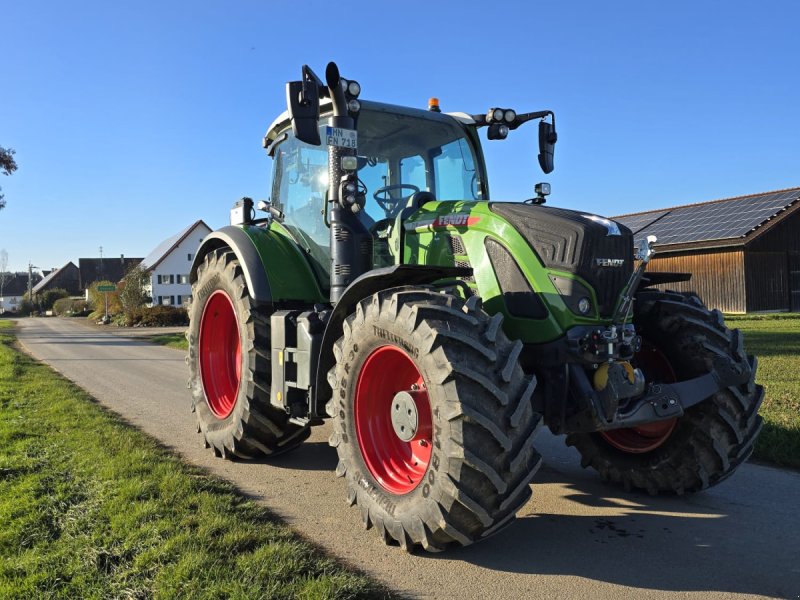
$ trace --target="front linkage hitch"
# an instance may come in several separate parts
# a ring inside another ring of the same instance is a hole
[[[687,409],[704,401],[714,394],[726,388],[743,384],[750,379],[752,367],[746,359],[739,362],[722,356],[715,360],[711,372],[688,380],[676,383],[652,383],[648,385],[644,396],[631,401],[628,391],[636,385],[630,382],[620,363],[612,363],[608,376],[608,385],[601,391],[594,390],[584,369],[576,365],[570,365],[570,391],[573,397],[586,408],[566,420],[565,430],[569,432],[581,432],[600,431],[638,426],[650,423],[681,417]],[[738,349],[737,356],[744,356],[742,335],[737,331],[734,342]]]
[[[657,241],[655,236],[649,236],[640,243],[636,256],[640,263],[625,287],[613,319],[614,324],[604,330],[594,330],[583,336],[582,330],[576,330],[570,338],[570,351],[580,364],[570,363],[569,392],[580,407],[579,411],[565,420],[565,431],[570,432],[586,432],[628,428],[681,417],[686,410],[725,388],[746,383],[751,377],[752,367],[746,359],[735,360],[728,356],[719,356],[715,358],[710,372],[695,378],[675,383],[654,382],[646,384],[640,369],[633,369],[627,361],[640,349],[641,339],[628,323],[636,292],[643,277],[645,269],[654,252],[651,245]],[[593,387],[582,363],[592,363],[596,369],[600,361],[606,361],[601,368],[606,369],[604,386],[599,390]],[[735,330],[733,344],[737,351],[734,356],[745,357],[742,335]]]

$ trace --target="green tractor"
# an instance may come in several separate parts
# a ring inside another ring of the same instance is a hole
[[[489,139],[502,139],[527,121],[538,121],[539,163],[545,173],[552,171],[556,133],[553,113],[494,108],[483,114],[441,113],[436,102],[424,110],[359,100],[360,84],[341,77],[335,63],[328,64],[325,83],[305,65],[300,80],[286,84],[288,111],[273,121],[263,143],[274,162],[270,202],[242,198],[231,210],[231,224],[204,238],[191,269],[193,298],[188,336],[193,406],[205,445],[224,458],[274,456],[297,447],[309,436],[311,427],[332,419],[329,442],[338,452],[337,476],[345,478],[347,502],[359,507],[364,526],[376,528],[387,542],[434,551],[475,542],[509,524],[531,495],[530,482],[541,462],[532,440],[543,423],[581,453],[583,467],[594,467],[604,479],[654,494],[696,492],[724,480],[749,456],[761,425],[758,409],[764,392],[754,381],[757,361],[744,353],[741,333],[727,328],[719,311],[709,311],[695,294],[660,291],[652,286],[689,279],[687,274],[645,273],[654,239],[643,240],[635,250],[632,232],[623,225],[596,215],[544,206],[549,185],[538,184],[535,198],[521,202],[492,202],[478,132],[486,127]]]

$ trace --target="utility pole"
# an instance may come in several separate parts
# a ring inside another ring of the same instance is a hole
[[[34,268],[38,268],[29,261],[28,270],[28,300],[33,307],[32,288],[32,272]]]
[[[101,246],[99,247],[100,259],[100,271],[99,276],[100,274],[100,280],[103,280],[103,247]]]

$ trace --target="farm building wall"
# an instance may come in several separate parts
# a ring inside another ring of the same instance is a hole
[[[752,252],[745,249],[746,294],[747,306],[747,312],[766,311],[786,311],[791,310],[787,263],[787,252]]]
[[[747,311],[776,311],[787,310],[800,311],[800,210],[795,212],[754,240],[745,247],[745,257],[747,304]]]
[[[743,313],[747,311],[746,298],[744,253],[740,247],[731,249],[713,249],[683,252],[672,254],[656,254],[649,264],[647,270],[653,272],[674,272],[693,273],[690,281],[665,284],[657,287],[664,289],[695,292],[701,297],[708,307],[731,313]]]

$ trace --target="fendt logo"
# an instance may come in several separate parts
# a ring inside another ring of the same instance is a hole
[[[595,261],[596,266],[601,267],[612,267],[617,268],[623,266],[625,261],[624,259],[600,258],[596,258]]]
[[[452,213],[454,214],[443,215],[439,216],[433,223],[433,227],[460,226],[467,226],[472,225],[480,221],[480,217],[472,217],[465,213]]]

